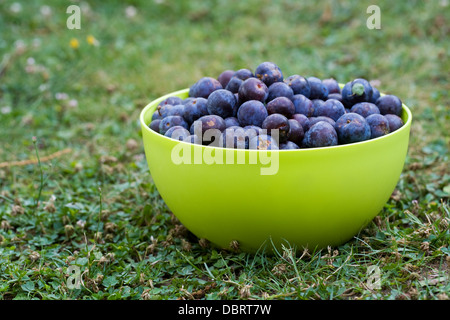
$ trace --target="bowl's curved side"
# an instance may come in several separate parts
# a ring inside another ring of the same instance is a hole
[[[151,174],[158,190],[167,205],[182,223],[199,238],[204,238],[221,247],[228,247],[232,240],[239,241],[242,250],[254,252],[270,239],[277,247],[284,241],[299,247],[322,247],[339,245],[348,240],[376,216],[385,204],[397,183],[403,168],[408,146],[411,117],[409,109],[403,106],[405,125],[394,133],[376,139],[348,145],[324,148],[276,151],[265,153],[253,150],[222,149],[190,144],[167,138],[149,129],[147,125],[157,104],[168,96],[178,95],[183,98],[187,96],[187,91],[183,90],[162,97],[149,104],[141,113],[141,121],[145,152]],[[262,174],[262,169],[271,170],[277,174]],[[239,159],[244,159],[243,164],[237,164]]]

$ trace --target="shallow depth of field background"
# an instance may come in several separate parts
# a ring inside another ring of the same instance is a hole
[[[0,8],[0,299],[448,299],[450,293],[449,176],[449,52],[450,4],[448,0],[425,1],[165,1],[11,1],[1,0]],[[141,109],[153,99],[169,92],[189,87],[202,76],[216,77],[225,69],[255,68],[262,61],[272,61],[278,64],[286,76],[294,74],[324,78],[332,77],[343,83],[358,77],[369,79],[382,92],[398,95],[412,110],[413,120],[408,157],[398,186],[383,210],[357,237],[340,247],[308,252],[288,246],[273,256],[244,254],[237,249],[218,250],[189,233],[174,217],[159,196],[150,176],[143,151],[138,118]],[[81,7],[81,30],[69,30],[66,26],[68,4]],[[377,4],[381,10],[381,29],[369,30],[366,25],[368,5]],[[70,289],[74,274],[67,271],[72,264],[82,272],[83,285],[78,289]],[[371,285],[370,267],[378,267],[380,278],[379,287]],[[37,153],[42,161],[35,161]]]

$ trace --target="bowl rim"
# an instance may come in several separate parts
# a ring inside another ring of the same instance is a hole
[[[402,101],[402,110],[406,112],[407,118],[403,126],[395,131],[385,135],[375,138],[353,143],[332,146],[311,148],[289,149],[260,150],[250,149],[243,149],[225,148],[213,146],[193,144],[189,142],[182,141],[171,138],[156,132],[149,127],[145,122],[145,116],[153,106],[169,97],[178,95],[188,93],[189,87],[184,89],[178,90],[164,95],[150,101],[142,110],[140,114],[140,121],[141,127],[152,135],[156,135],[163,139],[176,142],[204,148],[209,148],[231,150],[238,152],[280,152],[284,153],[289,152],[312,152],[322,150],[330,150],[356,147],[362,145],[385,139],[389,139],[392,135],[397,134],[409,129],[412,121],[412,113],[408,106],[406,106]],[[380,96],[387,95],[380,92]],[[343,86],[343,83],[338,85]]]

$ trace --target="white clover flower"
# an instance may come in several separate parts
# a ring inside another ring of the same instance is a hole
[[[51,7],[47,5],[44,5],[40,7],[40,12],[42,16],[46,17],[46,18],[51,16],[52,12]]]
[[[136,16],[137,14],[137,9],[133,6],[127,6],[125,10],[125,14],[127,18],[132,18]]]
[[[1,108],[0,111],[3,114],[8,114],[12,112],[12,110],[11,106],[5,106]]]
[[[16,2],[12,3],[10,7],[10,11],[14,13],[20,13],[22,10],[22,5],[20,4],[21,3]]]

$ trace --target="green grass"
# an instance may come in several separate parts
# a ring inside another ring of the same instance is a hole
[[[0,1],[0,163],[40,158],[40,164],[0,166],[0,299],[413,299],[448,299],[450,294],[449,171],[448,152],[450,127],[448,71],[450,67],[449,16],[446,1],[372,1],[381,8],[382,30],[366,29],[368,3],[352,1],[324,1],[319,3],[302,1],[134,1],[126,3],[119,1],[93,1],[76,3],[82,7],[81,30],[66,29],[66,4],[60,1]],[[361,76],[378,82],[380,91],[398,95],[414,114],[408,157],[395,192],[379,215],[355,238],[340,247],[308,252],[287,245],[271,257],[261,253],[253,255],[214,248],[185,229],[167,208],[153,183],[143,154],[138,117],[143,106],[153,99],[166,93],[188,87],[202,76],[216,76],[225,69],[254,68],[262,61],[275,61],[285,72],[335,78],[342,83]],[[83,282],[79,290],[67,288],[73,279],[67,268],[72,265],[79,267]],[[372,266],[380,268],[381,288],[370,288]],[[136,17],[126,18],[126,8],[132,5],[137,9]],[[68,148],[69,152],[49,160],[44,157]],[[90,34],[99,42],[91,46],[86,39]],[[71,39],[78,39],[79,47],[75,49],[70,46]],[[45,4],[52,10],[46,18]]]

